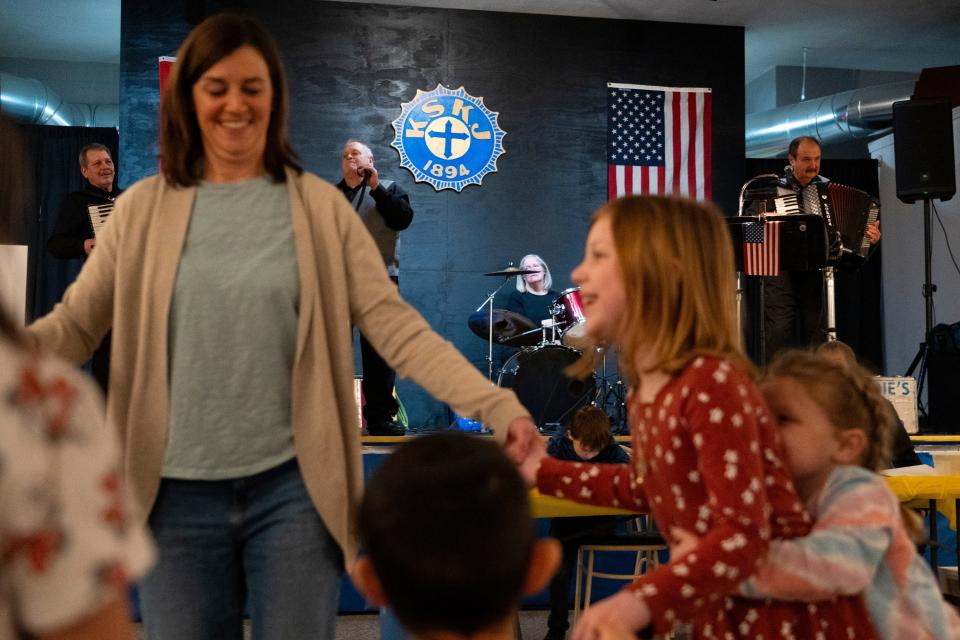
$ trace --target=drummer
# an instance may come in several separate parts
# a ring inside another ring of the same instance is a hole
[[[551,320],[553,315],[551,311],[554,300],[560,295],[551,288],[552,284],[552,278],[548,267],[541,257],[535,254],[527,254],[520,262],[520,269],[531,273],[516,277],[516,290],[509,295],[505,305],[506,309],[520,314],[531,320],[535,326],[541,326],[543,320]]]

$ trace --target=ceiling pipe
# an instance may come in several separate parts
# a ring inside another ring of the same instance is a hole
[[[893,122],[892,104],[897,101],[910,99],[914,92],[916,82],[911,80],[852,90],[752,114],[746,115],[746,156],[752,158],[765,158],[785,155],[789,142],[797,136],[806,135],[819,139],[823,145],[876,136],[889,132]]]
[[[64,102],[56,92],[38,80],[30,78],[23,78],[0,71],[0,111],[12,118],[33,124],[61,126],[112,127],[117,128],[119,121],[119,110],[117,104],[88,104]]]

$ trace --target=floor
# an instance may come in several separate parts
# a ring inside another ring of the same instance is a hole
[[[338,617],[336,635],[336,640],[378,640],[380,636],[377,618],[375,615],[350,615]],[[523,640],[542,640],[546,632],[547,611],[521,611],[520,616],[521,631]]]
[[[379,631],[378,616],[374,614],[361,614],[359,615],[343,615],[338,617],[335,640],[379,640],[380,636]],[[521,633],[523,640],[541,640],[546,633],[547,611],[521,611],[520,616]],[[249,628],[245,625],[244,640],[250,640]],[[138,633],[138,639],[142,639],[142,634]]]

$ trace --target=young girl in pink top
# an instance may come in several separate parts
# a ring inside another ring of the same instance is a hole
[[[630,418],[634,456],[628,466],[563,462],[546,458],[542,443],[513,432],[510,442],[515,456],[526,447],[520,469],[543,493],[596,504],[650,511],[663,532],[677,525],[701,535],[693,552],[652,571],[614,595],[589,607],[574,628],[573,640],[595,640],[600,626],[617,625],[631,632],[652,625],[657,633],[669,632],[676,622],[691,621],[697,638],[875,638],[861,598],[846,596],[815,605],[748,600],[737,595],[738,584],[754,573],[771,539],[805,535],[811,526],[791,482],[772,417],[753,382],[754,370],[742,353],[735,309],[734,268],[730,237],[722,217],[713,206],[675,198],[633,197],[609,202],[594,214],[583,261],[572,274],[580,288],[590,334],[603,343],[621,345],[622,367],[631,379]]]
[[[854,364],[844,366],[806,352],[788,352],[775,360],[761,388],[777,420],[798,493],[816,521],[812,533],[802,538],[772,541],[766,564],[740,587],[741,593],[752,597],[812,601],[823,600],[837,595],[863,592],[876,629],[884,640],[955,640],[960,638],[960,617],[944,602],[936,579],[925,561],[917,554],[913,538],[923,527],[913,511],[904,511],[884,480],[872,471],[886,468],[895,421],[870,374]]]

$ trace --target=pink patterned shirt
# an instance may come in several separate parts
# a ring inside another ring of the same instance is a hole
[[[144,530],[127,519],[127,498],[122,490],[118,447],[114,434],[105,423],[101,395],[93,383],[68,366],[52,359],[28,354],[0,338],[0,550],[0,640],[18,638],[23,630],[35,636],[68,627],[91,615],[123,591],[127,579],[141,576],[152,562],[152,548]]]

